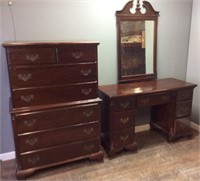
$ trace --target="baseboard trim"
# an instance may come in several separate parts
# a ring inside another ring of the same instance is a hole
[[[13,159],[15,159],[15,151],[11,152],[9,152],[1,154],[0,155],[0,161],[5,161]]]
[[[191,128],[192,128],[197,131],[200,132],[200,125],[196,124],[198,123],[191,122]]]
[[[148,124],[144,124],[146,125],[137,126],[136,125],[135,130],[136,134],[138,132],[146,131],[150,129],[150,125]]]

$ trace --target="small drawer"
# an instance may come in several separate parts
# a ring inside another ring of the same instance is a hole
[[[177,91],[176,98],[177,101],[192,100],[193,94],[193,89],[185,89]]]
[[[110,144],[114,147],[122,147],[129,144],[133,143],[134,139],[134,129],[132,126],[131,128],[122,130],[122,131],[115,132],[111,133],[114,135],[110,135]]]
[[[100,142],[99,138],[95,138],[91,140],[87,140],[83,142],[77,142],[72,144],[60,146],[38,151],[33,152],[29,152],[21,154],[20,158],[21,162],[21,169],[25,169],[42,166],[44,165],[51,164],[59,162],[63,162],[63,161],[79,157],[89,155],[93,153],[97,153],[100,149]]]
[[[22,107],[26,107],[39,105],[48,104],[59,103],[63,103],[69,101],[76,101],[83,100],[92,99],[97,97],[97,88],[98,90],[97,82],[94,82],[90,83],[76,84],[68,85],[64,85],[48,87],[33,88],[19,89],[13,90],[12,94],[13,96],[13,107],[15,108]]]
[[[11,67],[10,70],[10,78],[12,89],[14,88],[33,87],[39,86],[58,85],[64,84],[79,83],[97,81],[97,66],[94,62],[94,64],[75,65],[61,66],[44,66],[39,68],[35,66],[36,67],[19,68]]]
[[[62,48],[58,48],[58,57],[59,63],[72,64],[74,64],[82,62],[96,62],[97,60],[97,46],[91,45],[69,45],[71,46],[66,46]]]
[[[185,118],[177,119],[175,121],[175,133],[178,134],[185,135],[183,134],[188,134],[191,129],[190,126],[191,122],[191,118],[189,117],[183,117]]]
[[[8,61],[10,65],[24,65],[39,64],[56,63],[56,50],[53,48],[8,48],[7,51]]]
[[[111,104],[111,109],[114,111],[121,111],[133,109],[135,108],[135,97],[124,97],[120,98],[117,98],[113,100],[111,100],[110,106]]]
[[[135,117],[134,115],[134,111],[126,111],[122,112],[115,112],[113,116],[112,115],[112,120],[110,124],[112,124],[109,126],[115,130],[121,130],[125,128],[135,127],[134,126],[134,121]]]
[[[93,104],[89,104],[77,106],[63,108],[50,110],[46,110],[33,112],[18,114],[13,115],[16,122],[17,130],[18,134],[23,133],[41,130],[53,129],[61,127],[71,126],[73,125],[86,123],[93,122],[98,122],[100,118],[100,105],[99,103],[95,103]]]
[[[89,123],[91,124],[81,125],[71,127],[49,130],[38,132],[34,132],[22,134],[18,135],[19,148],[21,153],[23,152],[35,150],[60,145],[71,143],[76,141],[85,140],[91,138],[97,137],[100,133],[100,128],[99,123]]]
[[[181,102],[177,102],[176,105],[176,117],[182,117],[191,115],[192,101],[183,101]]]
[[[169,103],[173,101],[173,94],[171,93],[166,92],[168,93],[164,93],[154,94],[148,95],[138,96],[137,99],[137,105],[138,107],[149,106],[162,104]]]

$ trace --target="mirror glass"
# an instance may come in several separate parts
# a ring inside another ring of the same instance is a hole
[[[154,21],[121,21],[120,28],[121,26],[121,61],[122,67],[121,71],[122,76],[130,76],[140,74],[148,74],[153,73],[153,61],[154,33]]]
[[[156,63],[157,41],[157,23],[159,12],[155,11],[150,3],[146,1],[142,1],[136,0],[138,1],[129,1],[124,7],[121,11],[116,11],[117,21],[118,53],[118,83],[135,82],[156,79],[157,77]],[[133,7],[136,7],[134,12],[132,11]],[[140,12],[143,8],[146,12]]]

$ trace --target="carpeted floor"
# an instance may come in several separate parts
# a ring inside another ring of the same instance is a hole
[[[40,171],[38,171],[26,180],[38,180],[45,181],[54,180],[77,181],[200,181],[200,137],[198,132],[194,132],[194,137],[189,140],[184,139],[172,144],[168,144],[162,136],[155,132],[145,131],[136,134],[136,141],[138,142],[139,148],[137,153],[132,153],[124,151],[118,154],[116,158],[110,160],[105,153],[104,162],[99,162],[86,160],[82,160],[51,168]],[[1,163],[1,170],[2,180],[15,180],[15,160],[12,160]]]

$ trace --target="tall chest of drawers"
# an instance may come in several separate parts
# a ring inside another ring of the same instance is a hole
[[[11,107],[10,109],[12,120],[16,153],[17,166],[17,170],[16,174],[17,178],[22,179],[40,169],[85,158],[103,160],[103,153],[100,148],[100,109],[101,99],[98,98],[98,77],[97,52],[98,42],[6,42],[3,45],[6,51],[11,92]]]

